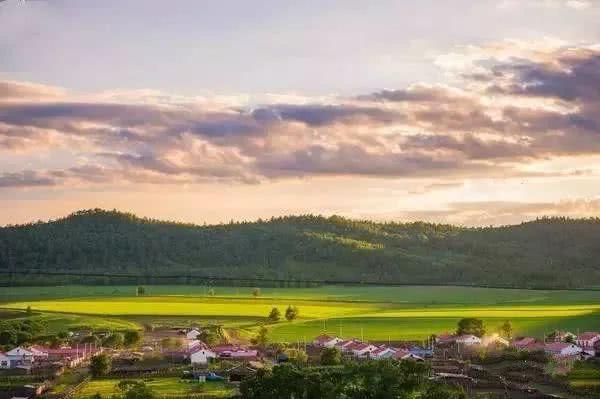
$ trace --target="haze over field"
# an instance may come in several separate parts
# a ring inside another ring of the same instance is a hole
[[[255,219],[281,215],[311,213],[383,220],[422,220],[481,226],[514,223],[544,215],[581,217],[600,215],[600,3],[591,0],[384,1],[370,2],[339,0],[291,2],[229,0],[217,2],[138,0],[90,2],[55,0],[0,3],[0,210],[0,224],[55,218],[81,208],[127,209],[144,216],[197,223]]]

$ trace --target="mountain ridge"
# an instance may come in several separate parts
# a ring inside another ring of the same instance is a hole
[[[340,280],[418,284],[456,284],[546,288],[580,288],[600,285],[600,219],[543,218],[519,224],[495,227],[469,227],[421,222],[378,222],[312,215],[285,216],[250,222],[234,222],[211,225],[200,225],[138,217],[132,213],[97,209],[76,211],[65,217],[50,221],[0,227],[0,271],[15,273],[13,277],[0,277],[0,283],[24,284],[28,279],[18,275],[28,271],[107,272],[157,276],[161,274],[205,274],[239,279],[253,277],[284,281],[307,280],[315,281]],[[66,278],[66,283],[110,283],[93,278],[83,281],[81,277]],[[31,274],[28,281],[56,282],[53,278],[38,278]]]

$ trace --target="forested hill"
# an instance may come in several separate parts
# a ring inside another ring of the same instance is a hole
[[[324,280],[396,283],[455,284],[556,288],[600,286],[600,219],[543,219],[518,225],[494,228],[468,228],[426,223],[380,223],[350,220],[341,217],[293,216],[255,222],[202,226],[156,221],[114,211],[90,210],[78,212],[57,221],[0,228],[0,282],[7,284],[55,283],[64,282],[115,283],[108,277],[53,277],[35,275],[23,276],[24,271],[124,274],[145,275],[145,282],[154,282],[153,276],[175,275],[183,277],[167,282],[191,282],[184,276],[197,275],[242,278],[262,278],[284,280],[291,284],[298,280]]]

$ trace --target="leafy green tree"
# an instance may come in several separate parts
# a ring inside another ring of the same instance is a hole
[[[7,346],[13,346],[17,344],[17,333],[15,330],[6,328],[7,329],[0,329],[0,345]]]
[[[295,306],[289,305],[287,309],[286,308],[285,316],[286,320],[291,321],[297,318],[299,313],[299,309]]]
[[[102,342],[102,346],[113,348],[119,348],[123,347],[124,343],[124,336],[122,333],[118,332],[113,332],[105,338]]]
[[[106,375],[110,372],[111,366],[111,358],[106,354],[102,353],[92,357],[90,361],[90,372],[93,377],[100,377]]]
[[[424,393],[422,397],[424,399],[467,399],[467,396],[462,387],[458,386],[452,386],[446,385],[439,383],[431,383],[427,388]]]
[[[276,307],[273,307],[270,312],[268,316],[269,320],[273,322],[276,322],[280,320],[281,318],[281,314],[280,310]]]
[[[460,335],[470,334],[478,337],[482,337],[485,333],[485,328],[484,324],[482,320],[477,318],[462,318],[458,323],[457,334]]]
[[[332,347],[330,348],[322,348],[320,355],[320,361],[321,365],[328,366],[332,366],[341,364],[342,358],[341,351],[336,347]]]
[[[124,334],[124,345],[128,347],[131,347],[136,345],[139,344],[142,339],[142,337],[141,333],[137,330],[127,330]]]
[[[161,340],[161,345],[163,348],[172,350],[181,348],[183,345],[183,340],[176,338],[172,337],[168,337]]]
[[[269,341],[268,333],[268,329],[264,326],[261,326],[258,332],[254,338],[252,338],[251,342],[258,347],[262,348],[266,348],[267,345]]]
[[[91,334],[93,335],[88,335],[82,338],[81,341],[82,344],[91,344],[97,346],[101,346],[102,342],[102,340],[96,335],[95,335]]]
[[[384,360],[380,361],[351,362],[342,367],[317,369],[301,367],[297,364],[287,363],[276,366],[271,370],[261,370],[252,377],[242,382],[240,389],[243,399],[273,399],[316,398],[333,399],[337,398],[354,399],[386,399],[427,398],[420,395],[428,389],[428,366],[422,363],[407,361]]]
[[[299,364],[304,364],[308,361],[308,357],[307,353],[303,350],[301,349],[291,348],[287,348],[284,352],[284,353],[288,358],[288,360],[294,363]]]
[[[147,386],[144,382],[133,380],[123,380],[117,384],[117,389],[122,392],[121,399],[154,399],[154,394],[150,387]]]
[[[503,337],[507,339],[511,339],[513,334],[513,327],[511,321],[507,320],[500,326],[500,332]]]
[[[565,338],[565,342],[568,343],[574,343],[575,341],[573,337],[574,336],[569,335]]]

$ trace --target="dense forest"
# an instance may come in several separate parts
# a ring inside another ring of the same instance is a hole
[[[305,281],[341,281],[371,283],[443,284],[484,285],[503,287],[564,288],[600,286],[600,219],[547,218],[512,226],[480,228],[469,228],[427,223],[383,223],[308,215],[283,217],[247,222],[202,226],[139,218],[132,214],[94,209],[78,212],[59,220],[0,228],[0,283],[6,285],[76,283],[102,284],[119,283],[204,283],[209,280],[217,283],[222,278],[279,280],[265,284],[293,285],[311,284]],[[89,276],[46,276],[38,272],[64,272]],[[136,275],[135,279],[113,275]]]

